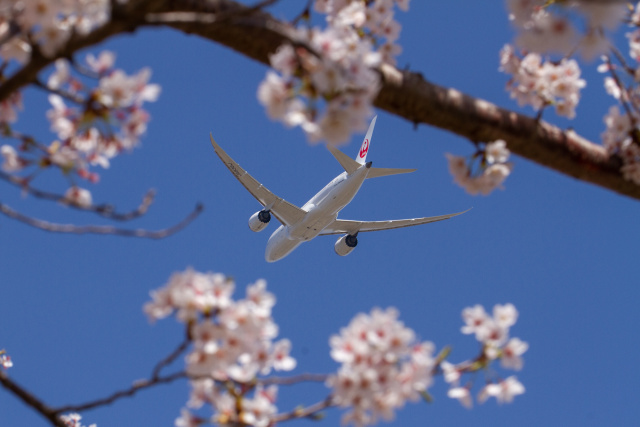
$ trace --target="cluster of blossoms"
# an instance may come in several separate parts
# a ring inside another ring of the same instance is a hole
[[[187,372],[191,378],[192,391],[188,406],[194,409],[200,408],[206,403],[212,406],[216,412],[210,421],[222,424],[240,423],[262,427],[268,426],[277,409],[274,404],[277,396],[276,385],[265,388],[252,384],[257,376],[269,374],[272,370],[287,371],[294,369],[297,362],[289,354],[291,343],[286,339],[273,342],[279,330],[270,315],[276,298],[266,290],[266,281],[260,280],[247,288],[245,299],[233,300],[234,282],[221,274],[211,273],[201,273],[189,269],[184,272],[174,274],[166,286],[151,293],[152,300],[143,307],[152,322],[175,313],[179,320],[186,323],[193,348],[186,358]],[[175,424],[186,426],[196,425],[197,417],[185,408]],[[246,395],[252,389],[254,393],[252,398]]]
[[[6,350],[0,350],[0,365],[3,369],[7,369],[13,366],[13,363],[10,356],[6,354]]]
[[[86,66],[77,70],[98,80],[97,87],[89,87],[72,74],[69,62],[63,58],[55,62],[55,70],[47,80],[47,87],[52,93],[48,96],[52,107],[46,114],[58,139],[47,146],[36,144],[32,138],[15,136],[22,140],[18,149],[6,144],[0,147],[0,154],[3,158],[2,169],[6,172],[13,173],[21,171],[30,165],[39,168],[54,166],[59,168],[66,175],[74,174],[91,182],[96,182],[100,176],[90,167],[108,168],[113,157],[138,145],[140,136],[145,132],[149,116],[148,112],[142,108],[144,102],[156,101],[161,88],[156,84],[149,84],[150,70],[146,68],[133,75],[127,75],[124,71],[114,68],[115,55],[105,50],[97,57],[90,54],[86,57]],[[85,207],[92,204],[90,191],[74,185],[64,195],[69,203]],[[67,106],[67,101],[77,105]]]
[[[265,107],[270,118],[284,122],[288,126],[300,126],[311,141],[325,140],[333,145],[349,141],[352,132],[365,131],[367,124],[367,119],[372,113],[371,104],[379,89],[379,75],[373,70],[383,63],[395,64],[394,56],[400,52],[400,48],[396,43],[401,27],[394,19],[394,3],[404,10],[408,10],[408,0],[378,0],[372,1],[316,0],[314,10],[327,14],[327,30],[303,28],[291,31],[290,37],[293,43],[283,45],[270,58],[271,66],[278,72],[270,71],[258,89],[258,99]],[[322,106],[326,111],[320,113]]]
[[[612,30],[619,26],[628,14],[628,8],[626,2],[622,1],[537,0],[507,0],[507,7],[509,11],[509,18],[518,31],[516,44],[525,50],[543,53],[557,53],[565,55],[578,51],[585,60],[591,60],[608,50],[610,44],[607,38],[606,30]],[[580,30],[575,24],[582,23]]]
[[[392,308],[385,310],[373,309],[370,315],[362,313],[356,316],[347,327],[342,329],[340,335],[332,336],[330,340],[332,358],[342,364],[337,373],[328,379],[327,384],[333,389],[332,396],[336,405],[352,408],[343,418],[343,422],[358,425],[374,424],[381,417],[387,420],[393,419],[395,409],[402,407],[406,400],[417,400],[432,383],[432,376],[436,362],[433,354],[435,349],[431,342],[416,342],[415,333],[398,320],[398,311]]]
[[[68,415],[62,415],[60,416],[61,420],[65,423],[66,426],[71,427],[84,427],[80,421],[83,418],[77,413],[72,413]],[[96,424],[92,424],[88,427],[96,427]]]
[[[633,8],[626,2],[561,1],[533,0],[508,0],[508,6],[511,20],[520,32],[516,42],[522,48],[532,52],[522,58],[517,56],[513,47],[507,44],[501,51],[501,70],[513,76],[506,87],[521,106],[527,104],[539,110],[548,105],[555,105],[558,114],[571,118],[575,117],[575,108],[579,100],[579,90],[586,85],[580,77],[580,70],[575,60],[563,59],[556,63],[544,62],[539,54],[533,52],[571,54],[578,51],[587,61],[608,51],[611,44],[607,39],[607,30],[613,30],[622,22],[628,22],[634,29],[626,35],[629,42],[629,58],[640,63],[640,2]],[[640,185],[640,90],[637,83],[640,79],[640,67],[627,64],[621,54],[616,53],[614,56],[622,65],[614,64],[609,54],[603,56],[604,63],[598,67],[598,71],[609,73],[604,80],[605,90],[624,107],[622,112],[620,106],[612,106],[604,118],[606,129],[602,135],[603,144],[610,155],[618,156],[622,161],[621,172],[626,179]],[[584,16],[585,28],[581,33],[575,28],[576,15]]]
[[[478,305],[464,309],[462,315],[465,325],[461,330],[464,334],[475,334],[476,339],[482,344],[482,353],[477,360],[471,363],[467,362],[457,365],[444,361],[440,365],[446,382],[452,385],[447,396],[458,399],[465,407],[471,408],[472,404],[472,398],[470,393],[471,383],[460,385],[461,373],[482,369],[492,361],[498,359],[502,368],[516,370],[521,370],[523,365],[522,355],[528,348],[528,344],[517,338],[509,338],[509,330],[516,322],[518,315],[516,308],[511,304],[493,306],[493,316],[489,316],[482,306]],[[478,400],[481,404],[490,397],[495,397],[499,403],[510,403],[516,395],[523,394],[526,390],[514,375],[505,379],[491,380],[483,386],[478,396]]]
[[[470,194],[475,195],[480,194],[487,195],[497,188],[503,188],[502,184],[511,171],[512,165],[507,162],[511,152],[506,148],[506,142],[502,140],[497,140],[486,145],[483,150],[479,150],[469,161],[464,157],[446,153],[449,165],[449,171],[453,176],[456,183],[462,187]],[[481,158],[479,172],[473,173],[469,164],[476,158]]]
[[[580,99],[580,91],[587,83],[579,77],[581,73],[578,63],[574,60],[563,59],[556,64],[549,61],[543,61],[540,55],[536,53],[529,53],[522,58],[517,55],[512,45],[505,45],[500,53],[500,70],[512,76],[506,85],[512,99],[516,99],[520,106],[530,105],[538,111],[549,105],[555,105],[556,111],[558,115],[570,118],[575,117],[575,109]]]
[[[35,46],[46,56],[53,57],[74,32],[84,36],[94,28],[104,23],[109,19],[111,2],[107,0],[3,0],[0,4],[0,38],[4,41],[0,46],[0,57],[5,61],[15,60],[23,64],[28,61]]]
[[[604,84],[607,93],[614,97],[624,108],[623,114],[618,106],[612,106],[604,118],[606,128],[602,135],[603,145],[611,155],[615,155],[621,158],[623,163],[621,171],[626,179],[640,185],[640,89],[637,83],[640,79],[640,66],[633,67],[625,63],[619,66],[611,61],[609,57],[603,56],[604,62],[598,67],[598,71],[611,74],[605,77]],[[638,2],[630,18],[630,25],[636,29],[626,34],[629,41],[629,55],[636,63],[640,63],[640,4]]]
[[[278,414],[275,405],[278,389],[269,378],[259,378],[273,370],[288,371],[295,368],[296,362],[289,354],[292,343],[284,338],[274,343],[278,329],[270,314],[276,298],[266,290],[266,283],[263,279],[247,287],[245,299],[233,300],[234,282],[222,274],[197,272],[190,269],[173,275],[164,287],[151,292],[152,300],[144,305],[144,311],[152,322],[172,315],[185,324],[192,349],[186,357],[187,373],[192,380],[190,398],[174,424],[178,427],[193,427],[208,423],[223,425],[238,424],[265,427],[286,419],[314,416],[317,409],[307,412],[301,407],[288,414]],[[395,411],[407,402],[429,397],[427,390],[432,384],[434,375],[441,373],[452,386],[448,394],[468,405],[470,385],[460,386],[460,375],[486,368],[497,359],[504,368],[520,370],[523,364],[521,356],[529,346],[516,338],[509,339],[509,329],[516,321],[518,313],[513,305],[495,306],[493,317],[487,315],[481,306],[467,308],[462,312],[466,325],[461,332],[474,335],[482,344],[482,353],[475,359],[455,365],[445,360],[448,350],[436,356],[433,343],[417,341],[415,333],[400,321],[397,309],[373,309],[369,314],[359,313],[340,333],[330,337],[331,357],[341,365],[336,373],[325,377],[332,394],[322,402],[321,409],[332,405],[350,409],[343,417],[343,423],[361,426],[375,424],[379,419],[392,420]],[[500,402],[510,402],[514,396],[524,392],[524,388],[513,376],[504,380],[492,381],[481,390],[479,399],[483,401],[492,395]],[[214,410],[214,415],[203,418],[193,413],[206,404]]]

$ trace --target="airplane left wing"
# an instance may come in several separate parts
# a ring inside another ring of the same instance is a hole
[[[229,156],[215,141],[210,134],[211,142],[215,151],[225,165],[247,190],[259,201],[261,205],[269,209],[272,214],[284,225],[290,225],[299,222],[305,216],[307,212],[279,197],[270,191],[254,178]]]
[[[326,235],[341,234],[345,233],[353,235],[359,232],[366,232],[393,229],[414,226],[448,219],[464,213],[471,209],[469,209],[462,212],[438,216],[399,220],[377,221],[358,221],[337,219],[323,230],[319,235]]]

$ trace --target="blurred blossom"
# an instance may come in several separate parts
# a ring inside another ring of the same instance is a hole
[[[377,0],[373,2],[345,2],[341,0],[324,0],[313,3],[315,11],[326,14],[327,29],[309,28],[291,29],[291,38],[299,42],[297,46],[283,45],[270,58],[271,65],[278,73],[269,71],[258,89],[258,99],[265,107],[269,117],[283,122],[288,126],[301,126],[312,143],[323,140],[331,144],[347,143],[353,132],[365,131],[372,111],[372,103],[380,87],[379,74],[374,70],[384,63],[395,65],[395,57],[401,50],[395,42],[399,37],[401,26],[394,18],[394,5],[403,10],[408,10],[408,1]]]
[[[562,59],[558,64],[543,60],[538,53],[528,53],[521,60],[516,54],[512,46],[506,44],[501,51],[500,70],[512,76],[507,85],[507,89],[520,106],[530,105],[538,111],[549,105],[555,105],[557,114],[570,118],[575,117],[575,109],[580,99],[580,91],[586,84],[585,80],[580,78],[581,71],[578,63],[574,60]]]
[[[7,355],[5,350],[0,350],[0,365],[3,369],[7,369],[13,367],[13,363],[11,358],[8,354]]]
[[[186,356],[187,372],[195,378],[191,381],[192,392],[187,406],[197,409],[208,403],[216,412],[215,418],[222,424],[240,422],[251,425],[267,427],[271,422],[271,416],[277,412],[275,405],[278,390],[275,386],[255,388],[253,398],[243,394],[242,401],[242,411],[238,412],[235,399],[228,394],[228,389],[223,383],[230,380],[240,384],[250,384],[260,375],[268,375],[272,370],[289,371],[296,367],[296,360],[290,356],[291,342],[285,338],[274,342],[279,329],[270,315],[275,302],[275,296],[266,290],[266,281],[260,280],[246,288],[246,298],[237,300],[231,298],[236,285],[232,280],[219,273],[200,273],[190,268],[183,272],[174,273],[165,286],[151,292],[152,300],[144,305],[144,311],[152,322],[175,313],[177,320],[187,323],[192,343],[192,351]],[[187,426],[194,418],[188,411],[184,411],[176,423]]]
[[[340,407],[349,407],[350,411],[344,415],[343,422],[358,425],[373,424],[380,418],[391,420],[395,410],[403,406],[407,400],[417,400],[432,383],[432,373],[435,363],[433,355],[434,347],[432,343],[416,341],[414,332],[398,320],[398,311],[393,308],[383,310],[375,308],[368,314],[360,313],[337,335],[331,336],[331,357],[342,364],[337,373],[329,377],[326,384],[333,389],[333,399]]]
[[[81,207],[90,207],[92,204],[92,197],[90,191],[79,187],[74,186],[68,189],[65,193],[64,197],[67,202],[73,205]]]
[[[466,158],[448,153],[444,154],[447,158],[449,166],[449,170],[453,177],[455,183],[464,188],[468,193],[473,195],[480,194],[487,195],[497,188],[501,188],[504,181],[511,173],[512,165],[507,162],[511,153],[507,148],[506,142],[502,140],[497,140],[485,145],[484,149],[478,153],[482,155],[482,159],[478,173],[473,174]]]
[[[70,413],[72,414],[64,415],[60,415],[60,418],[65,425],[69,427],[84,427],[80,421],[82,418],[81,414],[75,413]],[[92,424],[88,427],[96,427],[96,424]]]

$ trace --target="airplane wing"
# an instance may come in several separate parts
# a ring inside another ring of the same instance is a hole
[[[337,219],[323,230],[319,235],[330,235],[347,233],[353,235],[359,232],[366,232],[393,229],[414,226],[448,219],[466,212],[471,209],[462,212],[438,216],[409,219],[382,221],[358,221]]]
[[[307,212],[279,197],[270,191],[243,169],[216,143],[210,134],[212,144],[216,153],[222,161],[232,173],[240,182],[258,201],[263,206],[269,209],[272,214],[284,225],[290,225],[300,221],[305,216]]]

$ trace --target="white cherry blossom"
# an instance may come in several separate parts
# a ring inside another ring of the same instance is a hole
[[[481,391],[478,397],[479,402],[482,403],[490,397],[495,397],[498,403],[511,403],[515,396],[525,393],[525,387],[519,382],[515,376],[511,376],[503,380],[502,380],[497,383],[491,383],[486,385]]]
[[[88,207],[92,205],[92,197],[90,191],[76,186],[72,186],[65,193],[64,197],[66,202],[81,207]]]

